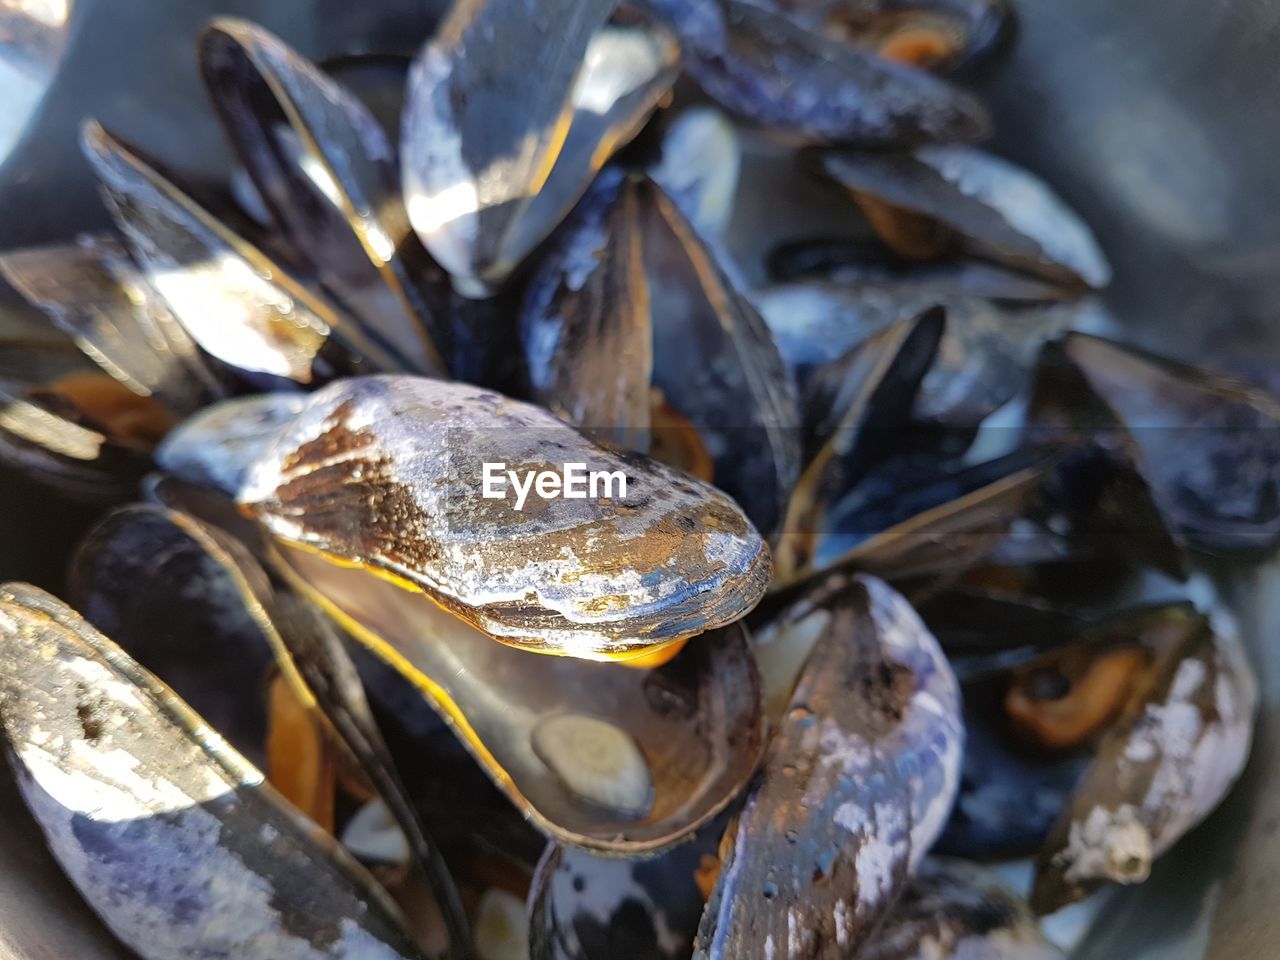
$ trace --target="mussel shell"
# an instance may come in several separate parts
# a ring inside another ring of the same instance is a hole
[[[855,194],[872,197],[902,212],[924,218],[956,233],[973,252],[1062,283],[1099,288],[1110,282],[1110,268],[1088,227],[1040,179],[1000,158],[965,145],[924,146],[909,154],[827,152],[818,159],[821,170]]]
[[[73,338],[79,348],[107,372],[139,395],[156,397],[171,413],[182,417],[223,394],[223,388],[200,355],[196,345],[138,271],[123,247],[112,236],[83,236],[74,244],[9,252],[0,257],[0,273],[30,302],[42,310],[56,326]]]
[[[687,69],[705,92],[729,113],[794,141],[845,143],[869,147],[905,147],[923,142],[982,139],[990,129],[987,113],[977,100],[940,80],[801,28],[777,12],[740,0],[649,0],[648,5],[668,19],[682,41]]]
[[[616,23],[603,31],[615,0],[530,5],[510,0],[457,4],[413,64],[402,132],[403,190],[414,229],[464,294],[488,296],[570,209],[614,148],[632,137],[674,80],[675,46],[665,34],[644,23]]]
[[[276,664],[275,631],[230,554],[243,549],[195,521],[159,507],[132,504],[113,511],[87,533],[71,559],[68,592],[71,601],[96,628],[111,635],[126,652],[175,691],[255,766],[264,767],[267,732],[266,682]]]
[[[521,313],[521,329],[536,397],[581,426],[631,448],[645,449],[649,440],[648,372],[668,403],[691,421],[713,455],[715,481],[740,504],[756,526],[767,533],[781,522],[788,493],[798,471],[797,416],[787,374],[764,322],[741,293],[716,251],[702,239],[671,198],[652,182],[607,171],[531,282]]]
[[[232,399],[207,407],[172,430],[156,450],[155,461],[160,468],[188,483],[211,487],[233,498],[243,487],[250,469],[269,450],[277,435],[302,409],[306,402],[304,394],[274,392]]]
[[[529,899],[530,935],[530,960],[608,960],[619,957],[643,957],[647,960],[688,960],[704,901],[696,877],[705,860],[714,860],[721,830],[703,829],[694,839],[650,860],[627,860],[599,857],[554,844],[549,845],[538,865]]]
[[[1153,862],[1214,809],[1242,771],[1249,754],[1258,698],[1257,683],[1233,622],[1220,611],[1211,617],[1189,616],[1183,611],[1171,611],[1169,628],[1182,635],[1156,662],[1145,696],[1138,698],[1101,741],[1094,759],[1040,852],[1031,901],[1037,912],[1047,913],[1080,899],[1107,882],[1135,883],[1146,879]]]
[[[572,94],[574,111],[565,141],[547,178],[515,223],[509,245],[515,253],[532,251],[568,215],[609,156],[629,143],[640,132],[658,105],[668,99],[680,65],[677,40],[664,26],[630,6],[622,6],[589,43]]]
[[[118,937],[147,960],[223,955],[280,960],[360,955],[387,960],[423,957],[404,932],[400,916],[354,861],[286,804],[254,769],[169,690],[63,604],[26,584],[0,587],[0,717],[22,793],[68,877]]]
[[[695,424],[714,457],[716,483],[737,501],[759,529],[767,533],[775,530],[784,515],[786,500],[799,471],[799,421],[793,389],[768,328],[715,248],[704,241],[670,198],[651,182],[645,207],[646,259],[650,276],[650,307],[654,336],[654,383],[669,402]]]
[[[252,473],[240,499],[277,538],[383,574],[427,595],[494,638],[531,649],[597,658],[633,654],[734,621],[758,602],[770,574],[769,553],[754,529],[726,496],[661,464],[596,448],[550,413],[474,387],[408,377],[385,376],[347,379],[317,392]],[[508,501],[482,498],[481,463],[506,463],[510,469],[559,471],[555,463],[587,462],[587,470],[622,471],[628,479],[625,497],[606,500],[539,497],[520,512]]]
[[[915,488],[902,488],[894,495],[862,500],[857,491],[830,511],[824,540],[818,544],[815,568],[859,570],[899,583],[936,579],[953,579],[996,549],[1006,539],[1044,480],[1046,468],[1043,458],[1020,451],[1003,458],[929,476]]]
[[[324,369],[324,360],[317,357],[337,324],[336,313],[262,252],[238,236],[97,123],[88,121],[82,135],[85,154],[99,179],[103,196],[146,278],[163,297],[188,334],[210,354],[237,369],[307,382]]]
[[[359,318],[365,335],[378,341],[400,361],[397,370],[439,376],[446,374],[443,356],[423,322],[432,316],[423,281],[433,267],[415,242],[400,195],[394,150],[384,130],[353,95],[273,35],[252,23],[232,18],[218,18],[204,31],[200,46],[201,69],[212,100],[227,131],[268,210],[310,272]]]
[[[977,260],[961,260],[923,263],[900,257],[878,240],[818,236],[780,243],[766,254],[765,269],[771,279],[780,285],[803,280],[825,281],[850,286],[926,287],[940,295],[972,296],[1010,304],[1035,304],[1072,299],[1073,292],[1051,282],[1007,268]]]
[[[1059,450],[1059,462],[1045,486],[1046,507],[1058,529],[1066,528],[1074,542],[1123,553],[1180,579],[1187,575],[1186,547],[1173,521],[1174,507],[1166,490],[1145,467],[1140,448],[1106,401],[1095,391],[1065,347],[1080,335],[1071,334],[1044,345],[1036,366],[1023,436],[1025,444]]]
[[[795,959],[854,955],[891,908],[903,884],[942,829],[958,784],[963,739],[958,685],[941,650],[903,598],[877,579],[834,577],[783,615],[792,631],[814,616],[826,621],[812,647],[766,757],[763,772],[748,796],[700,927],[695,956],[720,959],[782,952]]]
[[[1046,938],[1024,899],[986,877],[980,867],[960,861],[932,857],[925,859],[892,913],[877,931],[874,939],[858,955],[859,960],[1065,960],[1065,953]]]
[[[791,494],[786,521],[775,549],[778,580],[791,582],[811,570],[817,546],[828,524],[828,508],[854,489],[870,470],[889,453],[907,422],[922,382],[937,353],[944,329],[944,313],[935,307],[916,317],[903,318],[868,338],[815,372],[807,382],[801,398],[806,437],[806,467]]]
[[[752,773],[762,746],[759,680],[743,628],[734,624],[698,639],[663,666],[645,671],[563,657],[536,657],[499,645],[428,601],[358,569],[336,567],[310,553],[287,550],[280,556],[281,570],[364,643],[416,684],[502,791],[543,831],[560,842],[604,852],[631,855],[655,852],[673,844],[723,809]],[[652,792],[647,812],[637,816],[614,811],[574,792],[534,748],[534,733],[542,722],[568,714],[603,721],[633,740],[649,770]]]
[[[1280,400],[1261,389],[1213,371],[1173,361],[1100,338],[1076,333],[1064,338],[1061,350],[1113,415],[1115,421],[1097,423],[1101,430],[1121,424],[1138,448],[1138,468],[1154,490],[1158,490],[1171,521],[1196,543],[1211,549],[1264,549],[1280,539]]]
[[[810,282],[765,287],[752,297],[767,322],[783,357],[801,384],[852,346],[895,323],[937,305],[946,311],[946,326],[936,361],[925,377],[913,410],[916,417],[974,427],[1026,387],[1036,354],[1044,340],[1067,329],[1076,319],[1077,309],[1066,304],[1012,309],[990,301],[923,282],[917,285],[864,283],[855,285]]]
[[[530,280],[520,312],[521,333],[534,398],[595,440],[647,453],[650,441],[653,334],[649,305],[649,279],[643,261],[640,187],[614,169],[604,172],[565,225],[562,238]]]
[[[58,384],[96,378],[105,386],[114,386],[124,398],[141,399],[98,369],[70,345],[8,343],[0,344],[0,463],[75,500],[96,503],[117,502],[128,497],[147,467],[146,446],[117,436],[73,400],[57,393]]]

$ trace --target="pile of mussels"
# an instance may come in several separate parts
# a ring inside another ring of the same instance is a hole
[[[0,587],[0,722],[18,787],[54,859],[114,936],[140,958],[377,958],[1061,958],[1037,920],[1114,883],[1134,884],[1227,794],[1248,757],[1258,691],[1232,620],[1190,573],[1196,553],[1265,552],[1280,533],[1280,401],[1245,383],[1089,333],[1110,269],[1088,228],[1034,175],[971,145],[989,132],[985,107],[945,77],[997,53],[1012,34],[1006,0],[642,0],[459,0],[412,63],[384,55],[316,66],[251,22],[215,20],[199,39],[199,69],[240,164],[229,185],[187,184],[93,121],[82,143],[116,231],[0,256],[2,276],[78,346],[11,341],[0,348],[2,462],[107,510],[74,552],[63,601],[20,582]],[[868,225],[868,240],[793,239],[768,255],[770,286],[749,290],[722,243],[735,200],[741,138],[769,144]],[[630,483],[607,497],[482,495],[484,463],[527,471],[579,463]],[[39,952],[116,957],[120,945],[67,919],[4,931]],[[1028,898],[999,885],[977,861],[1035,858]]]

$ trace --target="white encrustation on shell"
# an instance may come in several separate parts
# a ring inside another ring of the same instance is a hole
[[[891,908],[903,884],[942,829],[958,788],[963,735],[958,683],[940,647],[907,602],[879,579],[839,575],[829,578],[779,616],[799,647],[778,664],[803,661],[786,713],[779,722],[760,778],[747,798],[735,832],[725,845],[724,867],[702,919],[694,955],[701,960],[732,960],[764,947],[764,954],[796,960],[854,955]],[[802,660],[815,620],[824,628]],[[775,690],[786,689],[783,678],[773,679]]]
[[[1080,898],[1106,882],[1137,883],[1147,878],[1153,862],[1216,808],[1241,773],[1249,755],[1259,690],[1233,619],[1219,607],[1206,618],[1197,616],[1188,621],[1186,634],[1160,667],[1150,697],[1110,730],[1041,852],[1032,903],[1039,910],[1048,912]]]

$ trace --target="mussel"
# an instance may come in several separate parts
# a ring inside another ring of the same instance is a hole
[[[287,805],[252,767],[167,688],[59,601],[29,585],[11,584],[0,589],[0,658],[5,663],[0,691],[0,718],[22,794],[67,876],[118,937],[146,960],[222,955],[269,958],[369,957],[390,959],[424,957],[405,932],[401,916],[358,864]]]
[[[649,6],[668,19],[681,41],[689,73],[710,97],[732,114],[792,141],[846,143],[866,147],[904,147],[926,142],[979,140],[987,134],[990,120],[983,106],[968,94],[940,80],[802,27],[765,5],[735,0],[649,0]]]
[[[667,31],[632,12],[608,24],[617,0],[529,4],[513,0],[474,0],[455,5],[440,29],[419,54],[411,73],[402,133],[403,189],[411,224],[425,245],[453,276],[459,292],[475,296],[490,295],[572,207],[611,152],[634,135],[674,81],[677,50]]]
[[[546,411],[476,388],[408,377],[385,376],[344,380],[314,394],[250,475],[239,499],[280,541],[343,564],[357,564],[427,595],[456,615],[500,640],[527,648],[587,657],[633,655],[734,621],[761,597],[770,573],[769,552],[750,524],[726,496],[663,465],[598,449]],[[585,497],[575,498],[534,496],[527,506],[507,489],[486,498],[485,463],[532,481],[532,471],[556,469],[554,462],[583,462],[588,473],[620,474],[624,481],[609,499]]]
[[[107,373],[141,397],[154,397],[171,414],[183,417],[222,395],[226,388],[199,352],[194,342],[136,268],[125,248],[110,235],[81,237],[75,244],[13,252],[0,256],[0,272],[27,300],[39,308]]]
[[[1141,696],[1132,699],[1120,720],[1109,730],[1071,799],[1054,826],[1039,856],[1031,904],[1040,912],[1049,912],[1083,897],[1107,882],[1134,883],[1146,879],[1153,861],[1211,812],[1239,775],[1249,754],[1257,701],[1257,683],[1232,621],[1220,611],[1209,617],[1171,609],[1160,627],[1169,637],[1158,652]]]
[[[534,398],[595,435],[643,452],[650,441],[650,385],[658,387],[665,401],[688,420],[713,456],[715,481],[739,502],[757,527],[768,535],[779,525],[798,466],[797,416],[792,391],[773,339],[722,255],[697,232],[675,202],[651,181],[606,170],[531,283],[519,318]]]
[[[1193,542],[1208,549],[1257,550],[1274,543],[1280,528],[1280,472],[1280,403],[1267,392],[1223,374],[1160,357],[1095,336],[1074,332],[1046,350],[1055,362],[1069,366],[1074,399],[1060,398],[1052,406],[1057,412],[1070,402],[1075,405],[1074,424],[1127,453],[1170,523]],[[1040,442],[1063,441],[1059,427],[1045,417]]]
[[[399,362],[394,369],[437,376],[446,375],[445,359],[438,341],[448,335],[447,327],[435,316],[443,296],[438,278],[430,291],[426,282],[434,269],[413,239],[399,191],[395,154],[382,128],[356,98],[273,35],[251,23],[228,18],[215,20],[205,31],[200,44],[201,68],[214,105],[267,209],[310,274],[318,277],[336,300],[358,317],[363,331],[379,336],[381,347]]]
[[[942,830],[958,784],[963,737],[958,685],[940,649],[906,601],[880,580],[835,576],[785,612],[760,645],[809,648],[806,655],[779,658],[803,663],[785,713],[779,721],[763,767],[727,840],[722,869],[699,928],[695,957],[722,958],[780,953],[795,959],[854,955],[892,907],[904,883]],[[766,683],[785,688],[786,668]]]
[[[209,212],[139,155],[94,122],[87,123],[83,133],[84,151],[99,179],[106,202],[149,283],[158,291],[189,335],[209,353],[236,369],[306,383],[334,372],[322,348],[342,323],[333,307]],[[395,363],[362,338],[352,340],[371,362],[383,361],[393,370]],[[225,334],[229,324],[237,331],[233,337]],[[354,333],[353,323],[343,328]]]
[[[278,559],[283,573],[358,638],[414,683],[507,797],[543,831],[563,843],[614,854],[649,854],[677,842],[725,807],[752,773],[762,747],[761,688],[744,629],[737,624],[706,633],[660,667],[644,671],[568,657],[538,656],[497,644],[471,626],[424,599],[358,569],[333,565],[309,552],[292,552]]]
[[[996,156],[962,145],[926,146],[905,154],[829,152],[816,159],[822,171],[852,192],[882,239],[902,255],[926,260],[958,247],[1069,286],[1099,288],[1109,283],[1111,270],[1090,229],[1044,184],[1033,175]]]

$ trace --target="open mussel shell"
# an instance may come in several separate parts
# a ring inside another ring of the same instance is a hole
[[[931,857],[924,860],[888,919],[879,927],[873,940],[857,955],[860,960],[1065,960],[1065,953],[1046,938],[1026,901],[990,878],[976,865],[946,858]]]
[[[775,549],[777,580],[786,584],[811,571],[815,550],[826,525],[828,507],[850,491],[893,446],[906,423],[923,378],[935,358],[944,330],[943,310],[935,308],[916,316],[895,322],[816,371],[802,391],[802,409],[806,435],[805,468],[789,499],[787,516]]]
[[[830,509],[813,565],[816,570],[859,570],[903,585],[953,580],[1004,542],[1045,480],[1046,460],[1019,450],[1007,456],[979,464],[932,471],[913,485],[905,483],[894,494],[863,498],[858,490]]]
[[[159,293],[190,336],[209,354],[238,370],[306,383],[332,373],[329,356],[320,353],[339,325],[356,354],[383,369],[397,369],[394,360],[355,335],[352,323],[342,324],[334,310],[263,252],[244,240],[123,143],[90,120],[82,132],[84,151],[97,177],[108,206],[147,281]]]
[[[0,273],[31,303],[43,311],[83,352],[139,396],[154,397],[173,415],[184,416],[223,394],[224,389],[190,337],[157,294],[144,279],[121,244],[109,235],[82,237],[74,244],[15,251],[0,256]]]
[[[446,371],[441,351],[424,323],[433,313],[422,285],[434,268],[413,236],[401,198],[394,150],[385,131],[354,96],[270,33],[246,21],[220,17],[205,30],[200,45],[201,67],[209,93],[231,140],[270,213],[306,267],[360,322],[367,337],[378,338],[404,371],[443,377]]]
[[[468,938],[454,889],[407,798],[369,708],[356,671],[325,618],[295,598],[274,592],[263,570],[241,544],[191,517],[155,506],[135,505],[114,511],[85,536],[72,561],[69,591],[94,625],[118,638],[121,646],[172,687],[238,749],[328,829],[334,826],[335,754],[345,747],[344,764],[359,766],[359,778],[367,777],[402,830],[415,861],[426,868],[460,957]],[[290,697],[296,706],[282,704],[280,697]]]
[[[660,668],[639,670],[563,657],[535,656],[498,644],[429,601],[359,569],[333,565],[312,553],[285,549],[279,558],[280,570],[349,631],[416,684],[506,796],[542,830],[560,842],[613,854],[652,853],[676,842],[723,809],[753,772],[761,749],[760,684],[743,628],[736,624],[705,635]]]
[[[916,417],[973,428],[1026,387],[1037,352],[1045,340],[1066,330],[1076,320],[1076,309],[1070,305],[1042,305],[1014,308],[923,280],[919,284],[806,282],[768,286],[751,297],[765,318],[784,358],[802,386],[820,366],[832,362],[849,348],[898,321],[914,316],[937,304],[946,312],[946,326],[936,359],[923,381],[912,412]]]
[[[774,531],[784,515],[786,499],[799,470],[799,420],[791,383],[765,323],[713,249],[703,241],[675,203],[653,183],[643,183],[646,268],[650,277],[650,311],[654,340],[654,382],[669,403],[692,421],[713,455],[715,482],[735,499],[761,531]]]
[[[770,553],[744,515],[719,491],[658,463],[597,448],[549,412],[478,388],[401,375],[342,380],[314,394],[251,474],[240,500],[277,539],[341,564],[354,564],[420,592],[496,639],[527,649],[592,658],[624,658],[735,621],[758,602],[770,577]],[[570,463],[585,464],[586,473],[621,473],[627,483],[596,497],[534,496],[520,505],[509,484],[495,488],[483,479],[483,464],[499,464],[531,483],[534,471],[562,471]]]
[[[786,372],[765,324],[719,261],[670,197],[651,181],[606,171],[530,284],[521,313],[521,330],[536,398],[594,435],[603,435],[632,448],[646,449],[649,439],[649,377],[670,406],[689,419],[714,456],[714,481],[737,501],[759,529],[768,533],[781,521],[786,497],[798,471],[797,413]]]
[[[969,65],[997,52],[1014,31],[1015,13],[1010,0],[935,0],[919,3],[896,0],[777,0],[776,6],[797,24],[874,52],[887,59],[921,68],[942,71]]]
[[[1058,451],[1058,463],[1045,487],[1045,507],[1053,523],[1076,543],[1104,551],[1121,552],[1181,580],[1187,573],[1186,546],[1173,520],[1174,510],[1167,488],[1155,482],[1133,435],[1125,428],[1116,413],[1094,389],[1065,348],[1079,335],[1072,334],[1045,344],[1037,361],[1022,440],[1026,445]]]
[[[989,117],[979,101],[943,81],[796,25],[780,13],[742,0],[649,0],[649,6],[668,18],[680,38],[688,72],[711,98],[733,115],[789,140],[814,143],[834,142],[869,147],[904,147],[926,142],[981,140],[989,130]]]
[[[360,955],[383,960],[423,957],[405,933],[401,916],[358,865],[264,783],[262,775],[228,745],[177,696],[62,603],[31,586],[13,583],[0,589],[0,718],[21,792],[67,876],[119,939],[147,960],[218,955],[279,960]]]
[[[648,273],[644,268],[640,188],[616,170],[605,171],[566,225],[564,238],[531,279],[519,318],[533,398],[593,438],[626,449],[648,452],[650,443],[653,336]]]
[[[906,601],[880,580],[834,576],[781,615],[759,646],[809,646],[807,656],[775,658],[804,664],[766,755],[763,772],[750,790],[724,857],[724,865],[700,926],[695,956],[717,960],[770,954],[770,945],[796,959],[855,955],[893,905],[901,889],[943,827],[958,787],[963,739],[958,685],[942,651]],[[765,680],[770,690],[785,689],[786,666]]]
[[[1088,227],[1040,179],[996,156],[963,145],[923,146],[911,153],[826,152],[817,157],[818,169],[855,194],[879,234],[890,246],[906,256],[928,258],[959,248],[1067,285],[1098,288],[1110,282],[1110,267]]]
[[[489,296],[568,212],[613,150],[632,138],[674,81],[678,53],[668,33],[636,15],[617,16],[607,25],[615,0],[530,5],[514,0],[485,0],[456,6],[413,64],[402,131],[403,189],[411,224],[425,245],[454,278],[460,293]]]
[[[170,425],[169,414],[151,397],[141,396],[94,365],[70,344],[0,342],[0,464],[53,487],[69,498],[94,503],[109,503],[127,498],[148,466],[150,449]]]
[[[1280,539],[1280,400],[1268,392],[1225,375],[1161,357],[1094,336],[1076,333],[1065,336],[1060,348],[1065,361],[1074,366],[1096,397],[1096,429],[1128,435],[1136,449],[1137,468],[1157,495],[1172,524],[1196,544],[1210,549],[1265,549]]]
[[[1153,862],[1214,809],[1238,777],[1249,754],[1258,696],[1257,684],[1234,624],[1221,610],[1208,617],[1170,607],[1160,632],[1167,635],[1139,693],[1103,738],[1093,760],[1040,852],[1031,904],[1043,914],[1081,899],[1108,882],[1135,883],[1146,879]]]

